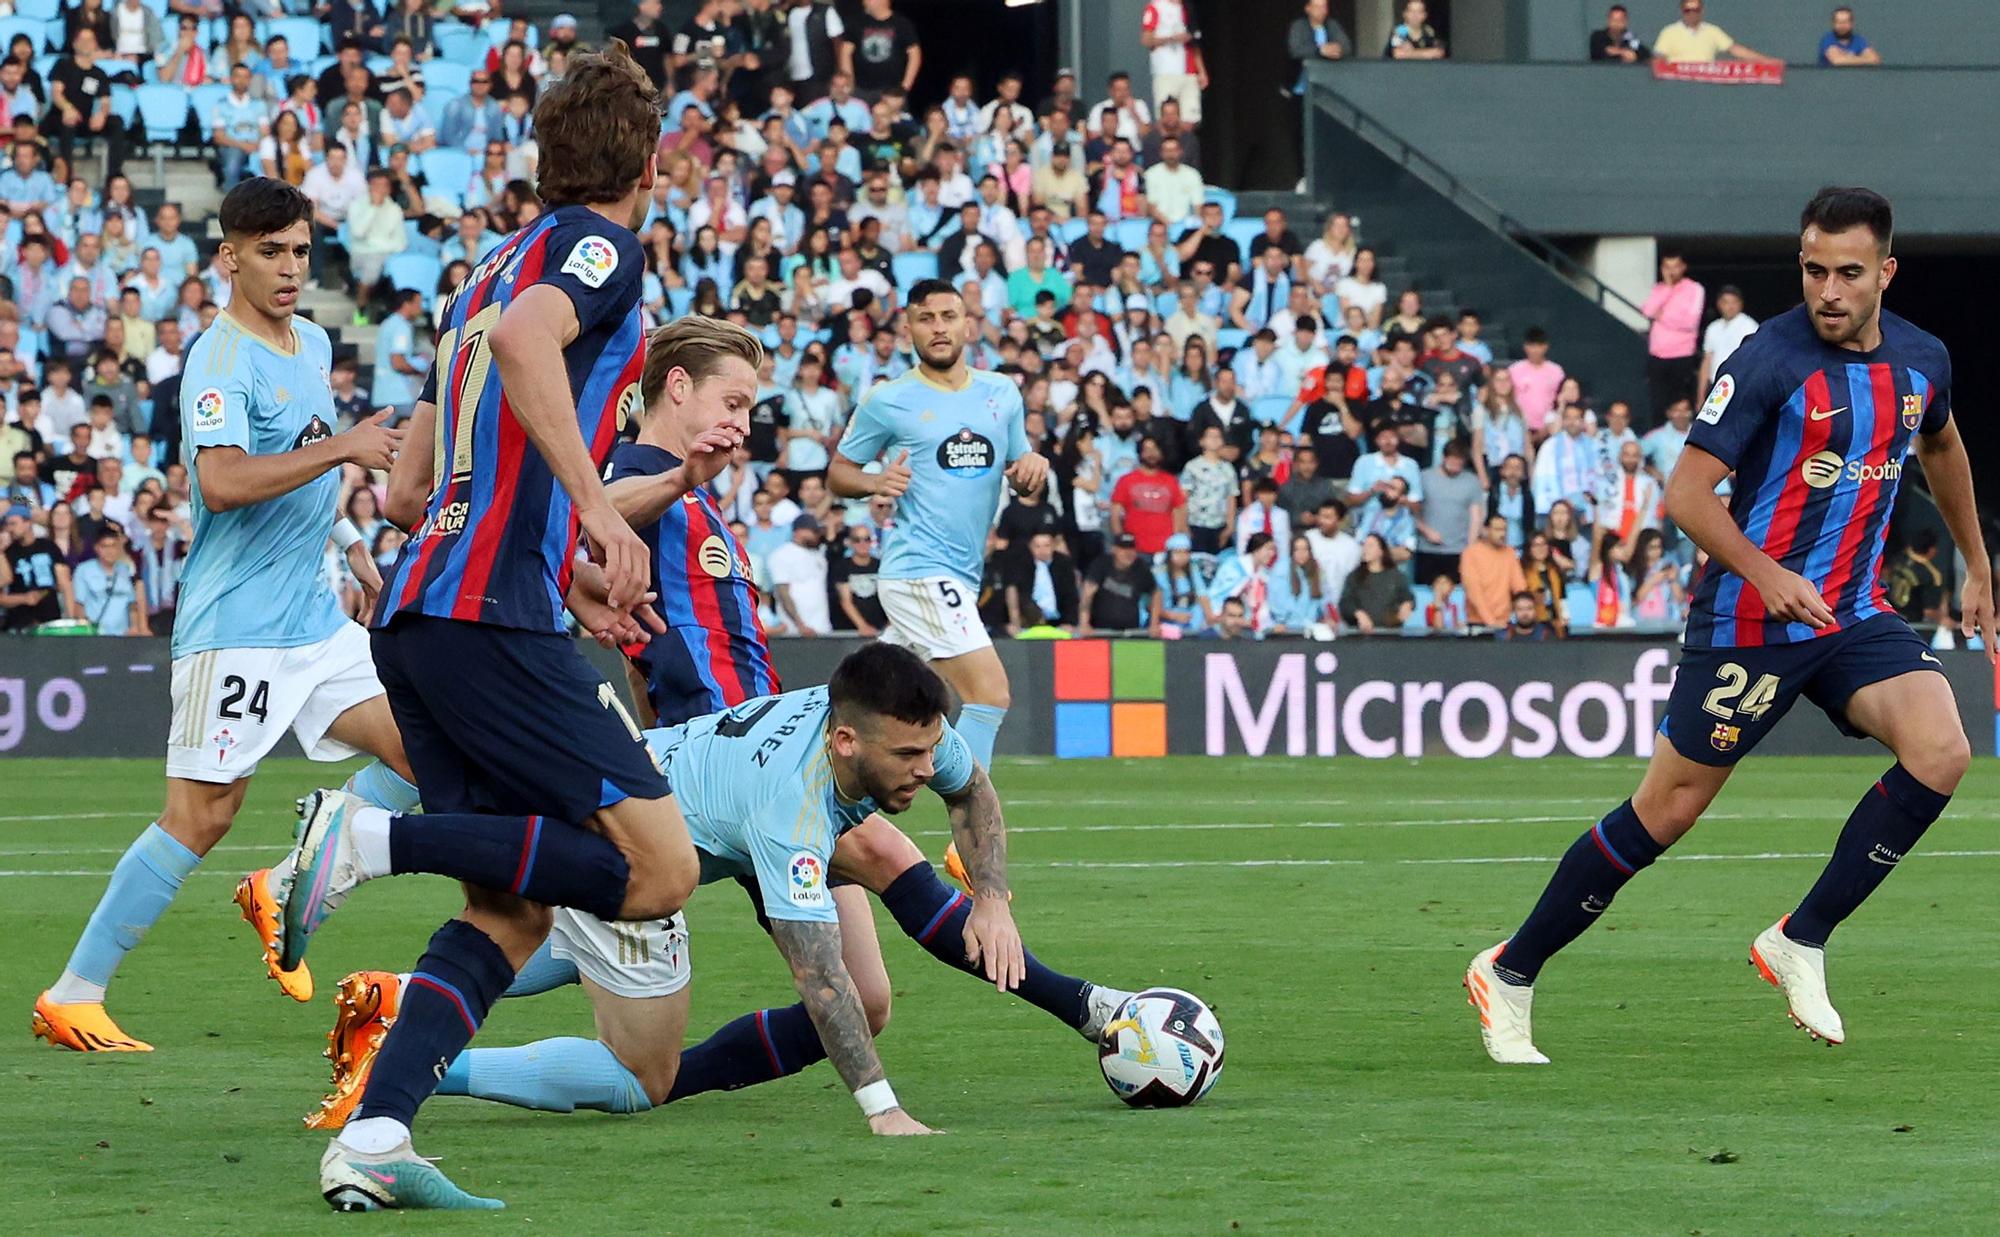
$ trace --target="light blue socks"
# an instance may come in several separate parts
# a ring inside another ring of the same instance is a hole
[[[343,789],[364,799],[374,806],[395,814],[411,813],[419,807],[421,800],[419,789],[379,760],[375,760],[356,772],[344,784]]]
[[[513,982],[502,996],[511,998],[531,996],[580,981],[574,962],[554,957],[550,943],[546,938],[528,961],[519,969]]]
[[[537,1110],[567,1113],[579,1108],[615,1113],[646,1112],[653,1106],[640,1083],[603,1042],[566,1036],[510,1048],[475,1048],[462,1051],[448,1067],[435,1092],[440,1095],[462,1095]]]
[[[137,945],[172,902],[185,879],[202,861],[198,856],[154,823],[149,826],[118,860],[107,887],[73,951],[63,975],[49,994],[58,1004],[102,1001],[105,988],[124,956]]]
[[[997,735],[1008,710],[993,706],[967,703],[963,705],[955,728],[964,739],[981,768],[990,772]]]

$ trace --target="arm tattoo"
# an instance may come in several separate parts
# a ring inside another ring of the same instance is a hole
[[[837,923],[813,923],[773,919],[771,925],[773,939],[791,967],[796,986],[834,1067],[850,1090],[856,1090],[885,1078],[862,1004],[842,959],[841,937]]]
[[[976,769],[973,779],[960,794],[947,798],[948,813],[954,839],[976,895],[1004,896],[1007,892],[1005,824],[999,799],[984,769]]]

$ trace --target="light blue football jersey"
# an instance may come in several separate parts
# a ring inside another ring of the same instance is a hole
[[[837,448],[842,457],[864,465],[879,458],[892,463],[907,449],[913,478],[898,505],[895,535],[884,552],[879,578],[903,580],[950,576],[976,590],[983,575],[987,534],[999,509],[1006,465],[1028,452],[1022,399],[1013,382],[1004,375],[971,369],[967,387],[953,392],[930,382],[916,369],[874,387],[863,399]]]
[[[824,686],[759,698],[675,727],[647,730],[644,736],[668,780],[701,860],[701,884],[753,874],[759,884],[768,918],[830,923],[838,918],[828,884],[832,852],[839,836],[879,809],[871,798],[847,802],[835,788],[826,741],[830,707]],[[965,742],[947,722],[934,754],[935,774],[929,786],[944,796],[958,793],[971,783],[977,766]]]
[[[253,455],[281,454],[331,436],[337,421],[330,384],[331,342],[322,327],[294,317],[295,351],[288,355],[250,334],[225,312],[192,344],[184,367],[180,411],[183,442],[191,462],[194,539],[183,571],[171,652],[175,658],[212,649],[297,647],[329,638],[347,620],[321,570],[339,491],[338,468],[280,497],[228,511],[211,511],[202,500],[199,451],[206,447],[238,447]]]

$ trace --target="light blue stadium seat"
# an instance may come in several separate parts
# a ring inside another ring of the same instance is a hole
[[[434,293],[442,273],[442,265],[437,257],[406,251],[391,256],[384,264],[383,273],[392,286],[400,290],[414,290],[428,296]]]
[[[129,133],[138,115],[138,105],[135,88],[120,84],[113,84],[110,97],[112,113]]]
[[[421,169],[426,181],[426,192],[445,192],[462,196],[475,171],[474,159],[466,150],[438,147],[421,155]]]
[[[217,107],[230,91],[230,86],[219,83],[208,83],[188,89],[187,93],[204,141],[213,132]]]
[[[1270,395],[1260,397],[1250,402],[1250,409],[1253,420],[1261,424],[1279,424],[1292,404],[1292,398],[1282,395]]]
[[[404,252],[422,255],[441,259],[441,246],[439,242],[422,232],[419,219],[405,219],[406,248]]]
[[[937,278],[938,272],[938,261],[936,253],[926,250],[896,253],[891,260],[897,289],[905,293],[920,280]]]
[[[14,9],[17,17],[44,22],[59,19],[62,7],[61,0],[17,0]]]
[[[139,86],[133,91],[138,112],[144,127],[145,140],[150,143],[172,143],[178,140],[187,119],[189,110],[189,93],[181,87],[154,83]]]
[[[35,50],[39,51],[48,47],[46,24],[42,19],[21,16],[17,9],[17,15],[0,19],[0,50],[9,47],[16,36],[24,36],[30,39]],[[58,37],[60,37],[60,23],[58,23]]]
[[[1241,348],[1248,344],[1249,333],[1241,328],[1223,327],[1218,330],[1216,344],[1218,352],[1227,348]]]
[[[1147,232],[1152,220],[1143,218],[1120,219],[1110,227],[1109,236],[1112,241],[1128,252],[1141,252],[1145,246]]]
[[[1401,627],[1404,632],[1419,633],[1427,630],[1425,611],[1434,599],[1434,592],[1428,584],[1412,585],[1414,604],[1410,614]]]
[[[686,315],[693,300],[693,289],[683,286],[668,289],[668,309],[671,317],[678,318]]]
[[[433,27],[433,39],[440,55],[426,65],[426,70],[440,62],[448,62],[471,67],[482,63],[491,47],[473,28],[457,23],[439,23]]]
[[[1055,232],[1068,245],[1073,245],[1088,232],[1088,220],[1083,218],[1073,218],[1056,225]]]
[[[1236,243],[1241,254],[1240,260],[1247,266],[1249,259],[1249,244],[1263,232],[1263,222],[1261,218],[1232,219],[1224,228],[1224,236]]]
[[[286,39],[290,55],[295,62],[302,62],[317,57],[321,50],[322,26],[311,18],[295,17],[270,19],[265,25],[264,39],[281,36]]]
[[[472,69],[467,65],[434,59],[423,66],[427,101],[439,90],[448,91],[455,95],[461,96],[469,92]],[[441,106],[433,109],[435,114],[441,115]]]
[[[1571,631],[1591,630],[1595,628],[1596,602],[1595,589],[1587,583],[1572,582],[1567,586],[1565,596],[1565,609]]]

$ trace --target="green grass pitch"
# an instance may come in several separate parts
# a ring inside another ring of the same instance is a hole
[[[1750,760],[1707,823],[1621,897],[1596,931],[1549,967],[1538,994],[1538,1037],[1554,1066],[1503,1071],[1486,1062],[1458,981],[1469,955],[1514,928],[1565,845],[1636,783],[1637,762],[1002,761],[1018,918],[1030,945],[1055,967],[1128,987],[1172,982],[1212,1001],[1229,1038],[1228,1068],[1207,1103],[1169,1113],[1128,1111],[1104,1088],[1089,1047],[1033,1009],[936,964],[879,916],[897,1004],[881,1050],[901,1098],[945,1138],[874,1140],[830,1069],[631,1117],[541,1114],[450,1098],[426,1107],[417,1144],[467,1188],[509,1200],[499,1216],[335,1217],[316,1196],[319,1137],[298,1124],[322,1091],[328,1001],[297,1007],[265,979],[229,897],[236,876],[282,852],[293,796],[331,775],[302,762],[267,763],[233,832],[117,978],[110,1008],[156,1054],[86,1058],[29,1039],[33,996],[55,976],[115,857],[159,804],[158,763],[86,760],[0,763],[0,1014],[1,1232],[302,1233],[376,1227],[624,1233],[1255,1232],[1992,1232],[2000,1140],[1996,1140],[1993,891],[2000,855],[1991,827],[2000,778],[1982,762],[1914,857],[1833,941],[1830,978],[1852,1040],[1837,1051],[1810,1044],[1745,962],[1747,942],[1803,893],[1851,804],[1887,761],[1871,757]],[[702,891],[692,905],[695,1036],[746,1010],[793,1000],[784,970],[733,886]],[[311,959],[324,994],[347,969],[408,966],[457,901],[444,882],[413,877],[364,889],[320,936]],[[499,1005],[479,1038],[489,1045],[592,1031],[580,989]],[[944,820],[933,799],[902,822],[934,856],[944,847]]]

